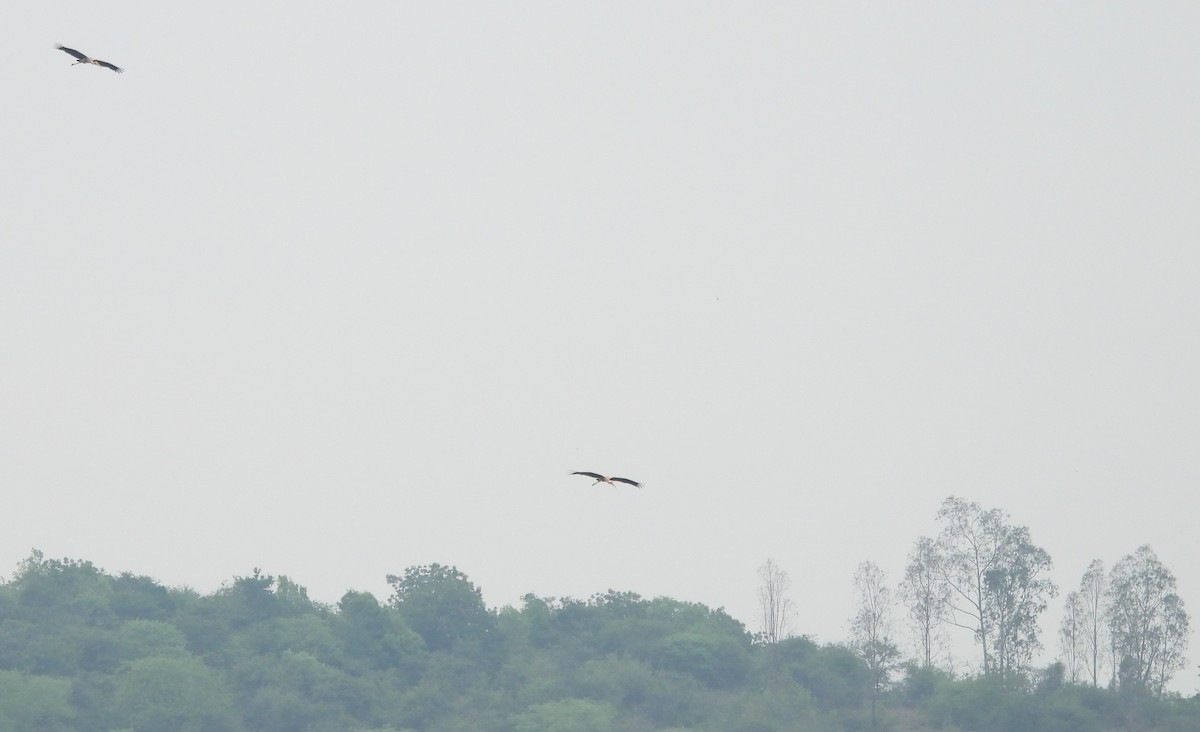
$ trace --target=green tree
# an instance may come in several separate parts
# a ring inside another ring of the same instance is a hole
[[[122,624],[115,634],[121,658],[126,661],[130,661],[151,656],[187,656],[186,638],[182,632],[172,624],[154,620],[131,620]]]
[[[458,719],[489,710],[482,709],[491,703],[482,700],[487,696],[492,676],[488,667],[478,656],[465,653],[431,653],[426,666],[418,682],[395,696],[394,715],[388,719],[394,723],[424,730],[441,728]]]
[[[419,673],[426,656],[424,641],[406,625],[394,610],[381,606],[374,596],[369,593],[351,591],[346,593],[337,604],[338,612],[332,623],[334,630],[352,664],[361,668],[384,669],[397,669],[414,678]]]
[[[72,686],[69,680],[31,675],[9,670],[0,670],[0,732],[70,732],[74,730],[74,710],[71,703]]]
[[[118,618],[125,620],[130,619],[165,620],[171,617],[175,608],[175,602],[169,590],[148,577],[134,575],[129,572],[123,572],[112,580],[113,593],[111,603],[112,609]]]
[[[667,636],[659,643],[656,658],[662,667],[691,675],[710,686],[728,688],[735,686],[743,681],[750,667],[750,652],[736,637],[711,632],[685,631]]]
[[[274,590],[276,580],[274,576],[263,574],[261,569],[255,567],[249,577],[235,577],[234,582],[217,593],[218,597],[224,600],[231,625],[236,628],[242,628],[254,623],[286,614],[293,605],[276,594]]]
[[[861,708],[869,693],[870,674],[861,658],[851,649],[836,645],[819,646],[809,638],[801,636],[788,638],[775,645],[762,647],[768,677],[773,675],[804,686],[821,709],[835,709],[848,710]]]
[[[342,665],[344,658],[343,649],[328,618],[315,613],[275,618],[255,624],[239,633],[234,642],[251,647],[251,652],[274,656],[291,651],[303,651],[309,653],[324,663]]]
[[[586,661],[574,674],[570,692],[557,694],[558,697],[577,697],[609,702],[625,716],[628,723],[621,726],[630,729],[634,717],[644,720],[650,728],[691,725],[712,717],[711,705],[705,702],[713,696],[708,687],[691,675],[654,669],[649,664],[625,655],[610,655]]]
[[[485,607],[481,592],[466,576],[455,568],[437,564],[407,568],[402,577],[387,575],[387,582],[395,589],[390,601],[407,625],[423,638],[428,650],[445,652],[464,640],[482,642],[495,625],[495,614]]]
[[[260,667],[256,690],[244,706],[247,725],[263,732],[304,732],[308,730],[345,729],[354,723],[355,713],[364,714],[366,705],[360,697],[356,682],[340,669],[322,662],[308,652],[288,650],[277,656],[270,656],[268,662]]]
[[[16,591],[17,609],[24,617],[44,627],[59,628],[73,624],[112,627],[117,621],[112,609],[113,585],[111,578],[89,562],[68,559],[60,560],[47,560],[40,551],[34,550],[28,558],[20,563],[11,584]]]
[[[920,663],[909,661],[904,664],[904,677],[902,682],[899,686],[900,696],[904,703],[910,706],[918,706],[922,705],[932,698],[938,689],[953,683],[951,675],[944,671],[933,666],[927,666]]]
[[[613,732],[617,715],[616,711],[609,703],[583,699],[572,698],[532,705],[513,719],[513,732]]]
[[[717,716],[697,724],[696,729],[717,730],[724,732],[822,732],[839,729],[842,725],[825,722],[807,690],[802,688],[776,686],[765,689],[747,689],[742,693],[725,700],[725,709]]]
[[[231,601],[225,589],[208,596],[202,596],[192,590],[184,589],[174,593],[176,610],[171,623],[185,634],[189,651],[208,659],[217,657],[222,651],[235,632],[235,625],[230,611]]]
[[[182,732],[229,732],[238,728],[231,695],[216,674],[194,657],[154,656],[130,662],[117,677],[114,690],[114,706],[120,724],[136,732],[161,732],[166,729]]]

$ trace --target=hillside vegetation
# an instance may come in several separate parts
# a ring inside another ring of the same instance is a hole
[[[348,591],[333,608],[313,602],[297,582],[255,570],[209,595],[167,587],[145,576],[108,574],[86,561],[46,559],[35,551],[0,588],[0,732],[165,732],[350,732],[589,732],[670,730],[674,732],[822,732],[871,729],[871,672],[857,652],[795,636],[767,644],[721,610],[693,603],[610,591],[585,600],[525,597],[520,607],[487,608],[475,584],[453,566],[419,566],[387,579],[395,592],[383,601],[367,593]],[[1059,665],[1030,676],[952,678],[939,670],[910,667],[880,697],[878,728],[897,730],[1097,731],[1133,729],[1190,732],[1200,729],[1200,700],[1147,695],[1131,698],[1118,692],[1065,684]]]

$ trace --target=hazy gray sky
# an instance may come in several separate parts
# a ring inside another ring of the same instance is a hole
[[[255,566],[292,577],[329,603],[351,588],[388,596],[384,575],[429,561],[458,565],[496,606],[530,593],[583,598],[610,588],[721,606],[756,630],[756,569],[770,556],[792,575],[798,630],[832,642],[846,637],[854,566],[872,558],[898,583],[914,540],[935,532],[934,512],[951,493],[1009,511],[1052,556],[1064,595],[1094,557],[1111,563],[1146,542],[1175,573],[1192,614],[1200,613],[1195,494],[1200,477],[1200,214],[1200,6],[1193,3],[548,3],[42,2],[12,4],[0,26],[0,370],[0,573],[37,549],[208,591]],[[593,487],[570,470],[609,472],[647,482],[646,489]],[[127,69],[72,67],[59,42]],[[1062,606],[1056,600],[1040,623],[1050,657]],[[1196,637],[1179,690],[1196,691]]]

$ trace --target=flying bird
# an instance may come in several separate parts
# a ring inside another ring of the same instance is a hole
[[[123,73],[122,69],[110,63],[97,59],[93,59],[78,51],[58,44],[57,49],[62,50],[77,59],[73,65],[82,64],[92,64],[110,69],[118,73]]]
[[[597,479],[593,485],[600,482],[604,482],[614,486],[616,482],[625,483],[641,489],[644,484],[629,479],[618,477],[610,477],[591,472],[581,471],[575,471],[571,475],[582,475]]]

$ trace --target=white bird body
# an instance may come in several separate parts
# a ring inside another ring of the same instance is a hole
[[[574,471],[571,475],[582,475],[595,478],[593,485],[602,482],[615,486],[617,482],[628,484],[638,488],[642,488],[643,484],[626,478],[605,476],[597,473],[582,471]]]
[[[91,58],[76,50],[58,44],[56,48],[65,52],[77,59],[72,65],[83,64],[90,64],[99,66],[110,69],[117,73],[124,73],[122,69],[110,63],[100,60]]]

